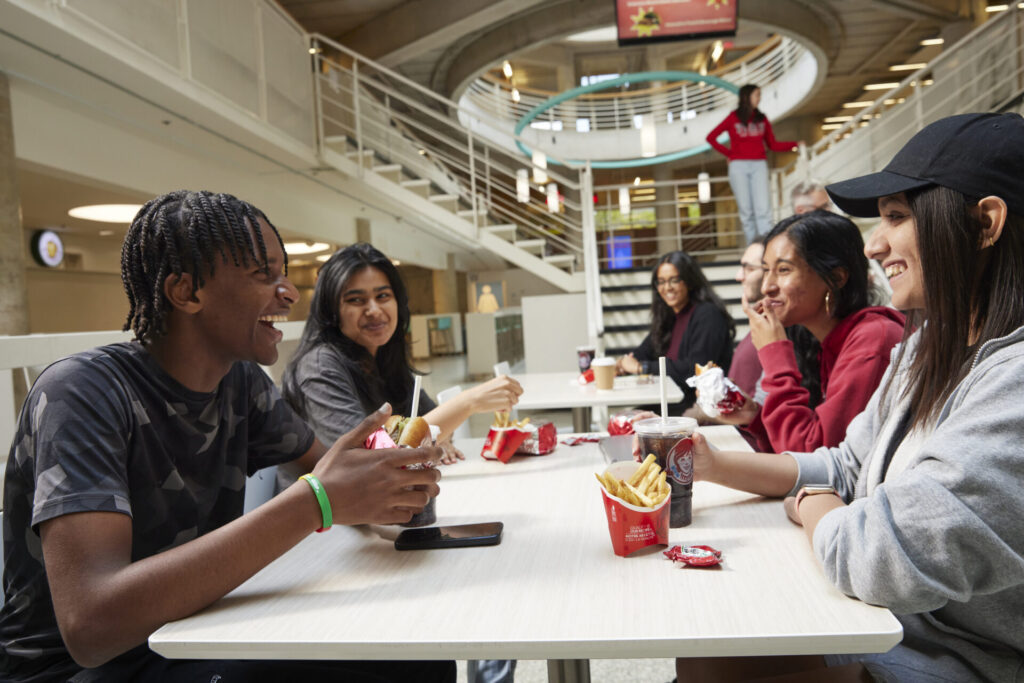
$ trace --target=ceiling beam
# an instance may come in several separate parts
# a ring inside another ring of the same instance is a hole
[[[544,3],[547,0],[410,0],[339,37],[339,42],[387,67],[393,68],[433,50],[450,45],[464,36],[500,22],[511,15]]]

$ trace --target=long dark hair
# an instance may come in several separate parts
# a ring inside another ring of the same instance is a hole
[[[656,356],[666,355],[670,345],[676,314],[670,306],[664,302],[657,289],[658,270],[662,264],[668,263],[674,266],[687,287],[689,302],[709,302],[714,304],[722,313],[728,322],[730,340],[735,336],[735,325],[723,302],[710,286],[701,269],[689,255],[682,251],[673,251],[662,256],[652,271],[651,279],[652,295],[651,318],[651,336]]]
[[[906,194],[914,220],[923,276],[925,305],[923,310],[912,313],[904,334],[906,340],[915,325],[921,325],[919,343],[908,370],[908,380],[904,395],[909,398],[911,425],[923,425],[936,417],[945,401],[968,373],[978,349],[987,341],[1007,335],[1024,324],[1024,217],[1009,213],[998,242],[992,247],[979,251],[984,224],[971,212],[972,201],[959,192],[938,185]],[[899,367],[906,347],[904,343],[895,364]],[[891,376],[886,391],[893,381]]]
[[[765,238],[765,248],[777,236],[786,235],[804,261],[825,283],[829,291],[831,315],[840,320],[869,305],[868,263],[864,253],[863,239],[857,226],[845,217],[820,209],[805,214],[788,217],[774,226]],[[810,404],[812,408],[820,404],[822,397],[819,356],[821,348],[820,342],[804,326],[794,325],[787,328],[787,336],[793,341],[795,353],[804,388],[810,393]],[[842,284],[842,272],[847,278]]]
[[[740,121],[744,123],[752,122],[760,122],[766,118],[764,114],[759,109],[754,107],[751,102],[751,98],[754,92],[759,90],[759,86],[752,84],[747,84],[740,87],[738,94],[739,102],[738,107],[735,112]]]
[[[296,369],[304,356],[321,344],[329,344],[339,348],[354,380],[364,411],[376,410],[385,400],[391,402],[395,414],[408,414],[411,406],[414,369],[411,364],[406,338],[410,315],[407,290],[396,268],[383,253],[366,243],[358,243],[336,252],[320,269],[305,327],[297,349],[286,369],[283,380],[283,396],[301,416],[306,417],[304,394],[296,377]],[[354,275],[371,266],[384,273],[393,291],[398,311],[396,330],[390,339],[372,356],[364,347],[342,334],[340,327],[340,303],[345,286]]]

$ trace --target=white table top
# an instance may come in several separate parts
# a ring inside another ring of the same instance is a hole
[[[633,375],[616,377],[613,390],[597,390],[595,383],[580,385],[578,381],[579,372],[556,372],[552,373],[525,373],[512,375],[524,388],[516,408],[531,410],[539,409],[656,404],[660,403],[660,389],[657,377],[647,375],[647,379]],[[675,403],[683,399],[683,393],[673,380],[667,377],[666,393],[668,402]]]
[[[903,630],[887,610],[849,599],[827,583],[801,529],[787,521],[780,503],[698,481],[694,489],[694,525],[670,531],[672,542],[710,544],[724,553],[720,569],[680,569],[656,551],[624,558],[613,555],[595,473],[606,466],[596,443],[558,449],[548,456],[517,457],[508,465],[478,458],[481,439],[462,442],[467,461],[445,468],[437,504],[439,524],[502,520],[506,526],[500,546],[400,552],[379,532],[394,538],[396,527],[336,527],[325,534],[313,534],[229,595],[195,616],[164,626],[150,637],[150,646],[163,656],[180,658],[407,659],[567,659],[882,652],[899,642]],[[704,430],[717,448],[747,446],[730,426]]]

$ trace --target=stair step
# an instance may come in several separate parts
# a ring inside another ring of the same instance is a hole
[[[517,228],[516,224],[502,224],[498,225],[488,226],[481,229],[491,234],[504,239],[510,238],[514,238]]]
[[[430,181],[427,179],[413,179],[399,182],[400,186],[413,192],[425,198],[429,197],[430,187]]]
[[[555,265],[571,264],[575,262],[575,257],[570,254],[554,254],[554,255],[543,256],[543,260],[548,263]]]
[[[512,243],[518,248],[533,253],[542,253],[545,245],[545,240],[541,239],[529,239],[527,240],[519,240]]]
[[[395,182],[401,182],[403,167],[399,164],[387,164],[371,167],[373,172]]]
[[[365,149],[360,152],[359,150],[351,151],[345,153],[346,158],[355,161],[361,159],[361,165],[367,169],[372,169],[375,159],[375,153],[373,150]]]
[[[437,194],[428,196],[428,200],[437,205],[450,211],[455,212],[458,208],[459,196],[454,194]]]

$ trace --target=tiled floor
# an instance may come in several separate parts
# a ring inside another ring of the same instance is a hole
[[[640,660],[592,660],[590,666],[592,683],[666,683],[675,677],[674,659],[644,659]],[[438,392],[454,385],[460,385],[465,389],[478,383],[467,379],[465,355],[435,357],[415,362],[416,368],[428,373],[423,377],[423,386],[429,395],[436,396]],[[516,683],[547,683],[547,662],[540,660],[525,660],[518,662],[515,679]],[[521,417],[530,416],[533,422],[551,421],[561,430],[570,430],[572,425],[571,410],[521,411]],[[490,413],[470,417],[470,432],[472,437],[484,437],[493,417]],[[467,683],[465,662],[458,662],[458,683]],[[512,368],[512,375],[523,370],[521,366]]]

